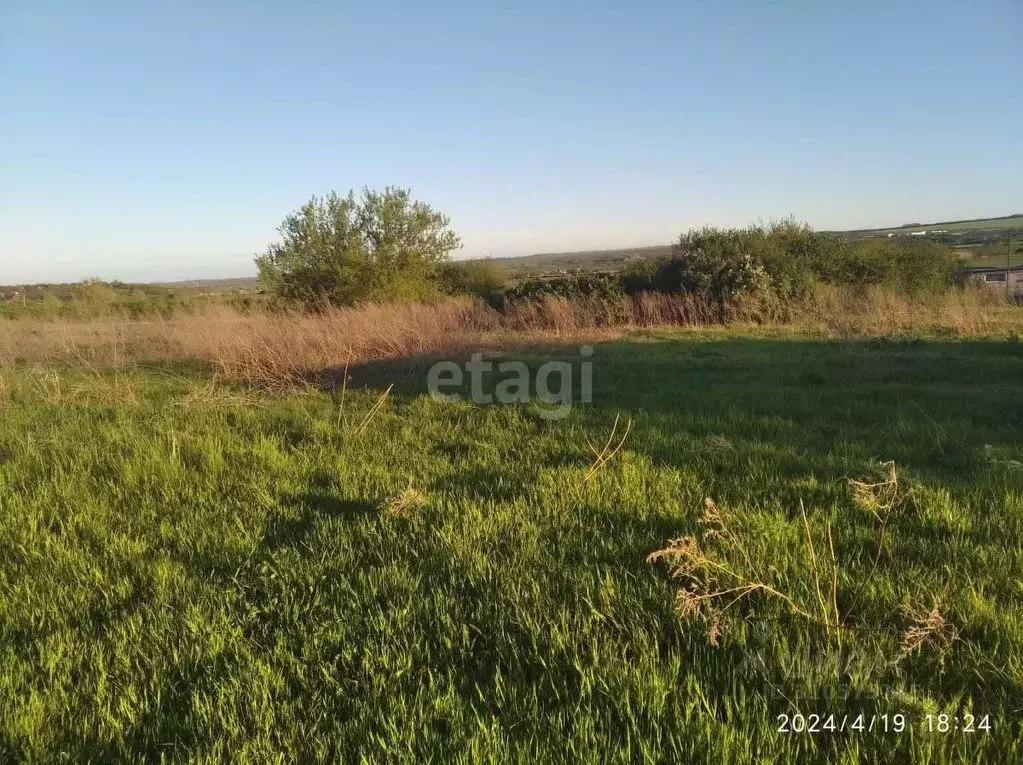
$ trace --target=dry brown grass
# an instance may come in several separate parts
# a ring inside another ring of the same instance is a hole
[[[38,365],[65,363],[94,367],[160,363],[172,360],[194,360],[210,366],[223,380],[239,380],[274,389],[303,384],[319,371],[375,361],[451,353],[552,339],[561,342],[587,342],[614,337],[631,328],[666,326],[699,327],[722,322],[719,307],[695,295],[647,294],[633,297],[567,299],[554,297],[513,305],[499,313],[481,301],[461,300],[409,305],[374,304],[309,313],[294,312],[242,315],[224,306],[199,315],[140,320],[110,318],[82,321],[0,320],[0,366],[16,362]],[[943,330],[963,336],[978,336],[1023,327],[1022,311],[1005,307],[1001,298],[986,290],[967,290],[915,301],[881,290],[858,295],[847,290],[823,289],[788,324],[799,329],[828,336],[886,335],[912,329]],[[725,318],[734,325],[752,324],[758,313],[756,305],[732,306]]]
[[[959,631],[946,614],[940,598],[935,597],[930,608],[912,600],[903,607],[905,619],[878,624],[852,625],[849,619],[853,606],[847,606],[844,615],[839,606],[839,566],[831,523],[824,524],[823,544],[814,542],[814,534],[808,514],[800,502],[805,557],[810,576],[810,585],[790,581],[791,588],[785,588],[783,582],[771,581],[778,575],[775,566],[753,559],[748,540],[753,531],[743,527],[742,518],[707,497],[700,520],[701,528],[697,535],[687,535],[670,540],[666,546],[649,554],[646,561],[666,563],[669,578],[676,583],[676,614],[683,619],[694,619],[705,624],[709,643],[716,647],[725,631],[729,617],[740,603],[754,596],[765,597],[782,603],[790,613],[823,629],[827,637],[841,647],[846,630],[898,633],[901,637],[898,652],[893,656],[894,664],[925,648],[933,650],[942,660],[959,637]],[[883,507],[897,507],[896,490],[889,491],[889,486],[897,484],[894,463],[884,463],[890,470],[891,481],[872,484],[861,483],[863,493],[873,498],[890,497],[891,503],[883,501],[877,518],[882,521]],[[876,572],[876,563],[864,583],[869,584]],[[909,624],[901,629],[898,622]]]
[[[846,479],[851,491],[853,503],[858,507],[871,513],[878,523],[871,569],[868,575],[854,594],[848,610],[852,612],[858,604],[866,584],[872,579],[877,570],[885,550],[885,540],[896,513],[907,505],[910,495],[901,485],[895,461],[882,461],[877,465],[875,477],[862,480]]]
[[[700,519],[703,528],[698,536],[683,536],[672,540],[663,548],[647,555],[647,563],[663,562],[667,565],[669,577],[676,582],[676,612],[680,618],[695,618],[706,624],[708,641],[716,647],[724,631],[730,611],[742,601],[757,593],[782,602],[792,614],[824,627],[828,635],[841,644],[842,619],[838,609],[838,570],[830,524],[825,528],[830,558],[818,557],[805,509],[802,513],[806,551],[812,575],[814,603],[810,604],[770,583],[772,576],[769,568],[755,562],[747,544],[745,531],[728,509],[719,506],[710,498],[706,498],[704,511]],[[829,592],[822,590],[821,583],[824,576]]]
[[[293,385],[304,380],[309,372],[374,360],[410,357],[469,344],[479,335],[496,327],[496,313],[480,302],[454,301],[436,304],[372,305],[315,313],[287,313],[242,315],[226,308],[200,315],[151,320],[39,321],[0,321],[0,364],[18,362],[37,364],[68,363],[94,365],[149,364],[173,360],[195,360],[209,365],[223,379],[242,380],[270,387]]]
[[[494,324],[493,311],[480,302],[451,301],[437,304],[368,305],[357,308],[331,310],[315,314],[289,313],[228,318],[213,322],[205,322],[183,334],[184,356],[201,359],[213,365],[224,377],[258,383],[268,387],[294,383],[307,378],[310,372],[384,359],[405,358],[466,347]]]
[[[546,296],[538,300],[521,302],[508,307],[498,318],[501,329],[524,332],[544,331],[562,333],[591,328],[671,326],[703,326],[716,323],[720,320],[720,311],[717,306],[699,295],[648,293],[629,297],[580,297],[571,299],[554,296]]]
[[[400,494],[388,498],[381,503],[380,509],[383,514],[391,517],[400,518],[408,517],[413,511],[425,502],[427,496],[424,492],[410,486]]]
[[[301,384],[311,373],[369,362],[498,346],[524,339],[593,339],[596,333],[633,326],[707,323],[708,316],[700,312],[699,301],[689,296],[649,296],[634,300],[627,298],[607,301],[552,298],[516,305],[501,314],[479,300],[455,300],[426,304],[374,304],[309,313],[297,312],[243,315],[225,307],[198,315],[165,319],[66,321],[9,320],[0,322],[0,365],[12,363],[120,366],[187,359],[206,363],[223,379],[244,381],[271,388]]]
[[[932,646],[942,658],[959,638],[959,632],[943,613],[941,600],[936,598],[930,608],[915,604],[910,604],[905,607],[905,612],[911,623],[904,634],[900,647],[899,660],[919,651],[925,645]]]
[[[229,386],[224,385],[215,374],[202,386],[193,389],[173,402],[175,406],[208,408],[241,406],[261,408],[266,405],[254,395],[246,395]]]
[[[1020,311],[1010,306],[1003,293],[981,287],[971,287],[939,294],[914,298],[882,288],[872,288],[862,291],[822,286],[808,303],[800,308],[794,318],[795,323],[834,337],[886,336],[909,331],[934,331],[970,337],[991,335],[1006,327],[1007,323],[1020,324]]]

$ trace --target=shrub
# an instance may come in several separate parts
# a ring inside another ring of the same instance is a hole
[[[813,231],[809,226],[788,220],[765,226],[756,225],[741,229],[702,228],[683,234],[673,248],[672,255],[656,264],[651,272],[623,274],[623,286],[629,293],[646,288],[664,292],[691,292],[705,295],[723,307],[740,299],[746,306],[759,305],[756,313],[765,319],[785,319],[794,305],[806,300],[820,282],[863,289],[878,285],[913,295],[943,291],[954,283],[957,262],[951,247],[932,241],[872,240],[844,243],[833,235]]]
[[[624,294],[618,274],[583,274],[560,278],[527,280],[506,291],[506,299],[514,301],[535,300],[547,297],[575,298],[584,297],[596,297],[607,298],[618,297]]]
[[[808,226],[785,220],[767,227],[754,225],[743,229],[704,228],[684,233],[673,247],[673,254],[659,265],[652,278],[653,286],[660,291],[700,292],[723,304],[739,294],[770,291],[780,298],[786,299],[808,294],[831,256],[840,244],[831,236],[814,232]]]
[[[883,286],[912,295],[939,293],[949,287],[955,282],[958,263],[952,248],[934,241],[897,239],[870,239],[847,244],[843,249],[842,256],[830,281],[836,284],[843,284],[856,287]]]
[[[637,295],[655,290],[653,280],[661,261],[657,260],[641,260],[628,265],[621,273],[619,279],[620,286],[623,292],[628,295]]]
[[[279,229],[282,240],[270,245],[266,253],[256,259],[260,280],[267,294],[278,301],[297,302],[308,306],[331,305],[350,305],[360,301],[408,301],[429,298],[439,293],[438,268],[460,244],[458,236],[449,229],[449,219],[423,202],[413,200],[408,190],[388,187],[382,193],[366,189],[358,201],[352,191],[345,197],[332,192],[323,198],[315,197],[285,219]]]
[[[504,269],[492,259],[487,258],[443,263],[439,268],[439,278],[441,289],[446,293],[452,295],[470,295],[480,297],[490,302],[506,289],[507,279]]]
[[[112,285],[97,279],[88,279],[74,286],[72,291],[73,301],[77,306],[77,310],[84,316],[102,316],[111,313],[119,297],[117,289]]]

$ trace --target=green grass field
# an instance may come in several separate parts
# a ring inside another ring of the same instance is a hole
[[[963,260],[963,265],[971,267],[978,267],[1005,268],[1007,262],[1012,266],[1023,265],[1023,251],[1015,252],[1008,258],[1004,253],[1000,255],[993,255],[969,258]]]
[[[1011,341],[829,341],[707,332],[648,334],[597,346],[593,359],[594,400],[558,423],[543,419],[538,405],[439,404],[422,394],[422,368],[380,365],[352,370],[352,390],[279,396],[213,386],[200,375],[155,370],[102,378],[76,371],[3,370],[0,395],[0,760],[198,760],[761,762],[1017,762],[1023,760],[1023,344]],[[710,562],[673,581],[665,564],[645,558],[682,535],[696,535]],[[731,595],[714,598],[718,612],[675,613],[678,587],[726,590],[759,583],[721,614]],[[780,715],[847,715],[845,732],[779,733]],[[847,479],[872,480],[891,459],[899,487],[877,488],[880,521]],[[927,716],[945,713],[987,720],[991,730],[928,732]],[[629,437],[602,468],[592,469],[617,420]],[[572,347],[530,351],[533,364],[551,355],[575,359]],[[906,730],[884,732],[881,714],[907,716]],[[937,600],[943,623],[922,621]],[[706,498],[712,498],[720,513],[704,519]],[[874,731],[852,730],[859,713]],[[398,383],[373,414],[386,383]]]

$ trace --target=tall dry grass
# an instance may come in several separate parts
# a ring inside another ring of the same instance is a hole
[[[200,315],[143,320],[111,319],[84,321],[53,320],[49,321],[20,320],[0,322],[0,364],[22,363],[35,364],[73,363],[93,365],[152,364],[169,361],[192,360],[207,364],[223,377],[268,385],[289,384],[315,370],[382,359],[409,357],[456,348],[497,327],[496,313],[480,301],[452,301],[434,304],[370,305],[311,313],[293,312],[242,315],[223,305]]]
[[[201,315],[147,320],[108,319],[85,321],[51,320],[9,320],[0,322],[0,363],[86,363],[93,366],[147,363],[186,359],[208,363],[219,375],[266,385],[293,382],[315,371],[379,360],[413,357],[541,337],[564,339],[593,336],[592,330],[673,324],[695,326],[713,321],[712,313],[702,300],[689,296],[650,295],[635,299],[599,300],[549,297],[497,311],[480,300],[455,300],[425,304],[373,304],[308,313],[292,312],[242,315],[224,306]]]
[[[903,294],[876,287],[861,291],[821,285],[808,301],[796,308],[792,321],[796,325],[836,337],[887,336],[904,332],[935,332],[966,337],[988,336],[1023,325],[1023,312],[1008,301],[1003,292],[979,286],[910,298]]]
[[[696,295],[645,294],[631,297],[570,299],[554,297],[511,305],[500,313],[479,300],[455,300],[426,304],[374,304],[309,313],[293,312],[243,315],[223,306],[200,315],[148,320],[110,319],[82,321],[7,320],[0,322],[0,364],[85,363],[93,367],[192,359],[210,366],[221,376],[271,387],[288,386],[318,371],[386,359],[406,358],[549,338],[572,342],[612,336],[630,328],[666,326],[698,327],[725,322],[739,325],[763,322],[764,311],[753,301],[728,307],[727,311]],[[840,289],[821,289],[807,302],[791,310],[787,325],[831,337],[888,335],[905,331],[940,331],[965,336],[990,335],[1014,327],[1023,329],[1023,310],[1008,307],[997,295],[982,289],[963,290],[917,300],[879,289],[858,293]]]

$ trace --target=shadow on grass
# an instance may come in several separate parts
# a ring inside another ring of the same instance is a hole
[[[592,402],[577,404],[566,424],[578,423],[598,431],[607,431],[616,414],[645,420],[641,426],[652,438],[637,430],[631,442],[659,463],[673,464],[679,438],[721,438],[740,447],[740,466],[751,450],[774,450],[793,476],[799,473],[807,455],[845,453],[851,460],[892,459],[938,475],[965,477],[977,470],[984,446],[1019,448],[1023,420],[1023,344],[1003,341],[761,339],[712,333],[671,334],[658,338],[605,342],[595,345],[592,357]],[[443,359],[435,356],[363,364],[348,368],[348,389],[384,390],[393,385],[391,396],[399,399],[427,395],[427,377],[431,364]],[[579,345],[547,343],[541,348],[516,348],[503,354],[485,354],[490,361],[523,360],[530,369],[531,395],[535,395],[536,370],[546,361],[559,360],[572,364],[573,401],[581,400]],[[318,376],[335,392],[344,376],[342,370],[325,370]],[[483,377],[482,392],[491,394],[503,375],[495,369]],[[462,386],[448,389],[470,399],[470,375],[465,372]],[[470,351],[444,358],[465,367]]]
[[[528,492],[531,475],[514,469],[498,470],[475,466],[434,480],[431,487],[434,490],[448,492],[477,500],[501,502],[511,502]]]
[[[285,498],[282,504],[282,512],[272,513],[267,522],[263,536],[263,545],[266,550],[298,545],[312,529],[317,521],[329,518],[341,518],[355,520],[376,512],[378,508],[374,503],[364,500],[343,499],[324,491],[312,490]]]
[[[212,363],[197,358],[173,358],[138,362],[129,367],[142,371],[199,381],[205,381],[214,376],[215,369]]]

